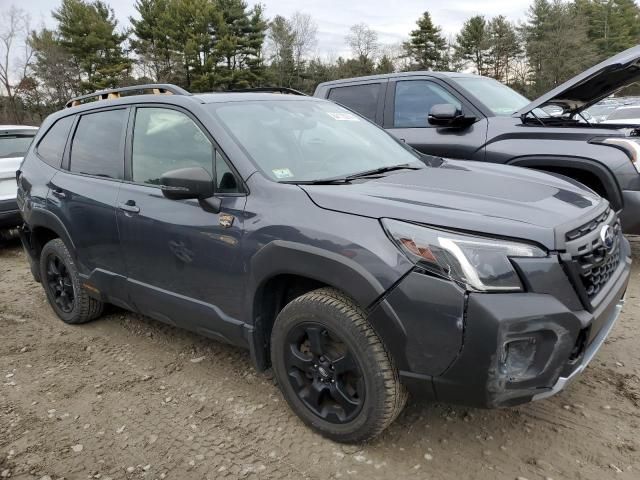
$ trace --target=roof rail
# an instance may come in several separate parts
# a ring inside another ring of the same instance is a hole
[[[253,92],[275,93],[295,95],[302,96],[307,96],[306,94],[297,90],[291,88],[285,87],[257,87],[253,88],[249,88],[239,89],[230,90],[229,93],[244,92],[250,93]]]
[[[97,91],[93,93],[72,98],[65,104],[65,108],[75,107],[81,105],[86,100],[90,100],[94,101],[120,98],[121,93],[130,92],[139,92],[157,95],[162,94],[185,95],[192,95],[189,92],[173,84],[143,84]]]

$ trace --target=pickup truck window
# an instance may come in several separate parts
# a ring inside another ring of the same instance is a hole
[[[375,122],[381,83],[372,83],[370,84],[365,84],[341,87],[331,89],[329,94],[328,99],[345,106],[359,113],[370,120]]]
[[[397,128],[429,127],[428,120],[428,116],[429,112],[434,105],[441,104],[451,104],[461,107],[460,101],[444,89],[435,83],[427,80],[412,80],[408,81],[400,81],[396,83],[395,102],[394,125]]]
[[[473,77],[461,77],[455,78],[455,81],[481,101],[497,116],[508,116],[526,106],[530,101],[526,98],[505,85],[493,79],[483,77],[475,76]],[[544,112],[542,116],[546,116]]]

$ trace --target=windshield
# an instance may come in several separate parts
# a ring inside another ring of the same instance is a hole
[[[23,157],[25,154],[34,136],[14,135],[16,136],[0,136],[0,158]]]
[[[454,80],[481,101],[497,116],[507,116],[511,115],[531,102],[528,99],[505,85],[493,79],[478,76],[476,77],[455,77]]]
[[[631,108],[620,108],[616,110],[609,115],[608,120],[632,119],[636,119],[640,118],[640,107],[633,107]]]
[[[417,154],[384,131],[361,117],[338,105],[321,101],[279,100],[273,101],[230,102],[209,105],[214,109],[214,114],[239,145],[266,175],[277,181],[313,181],[343,177],[370,170],[404,164],[415,166],[424,166]]]

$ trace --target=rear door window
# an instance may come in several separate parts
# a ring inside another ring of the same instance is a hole
[[[128,109],[116,109],[82,115],[79,120],[71,146],[70,165],[70,171],[78,173],[114,179],[124,179],[124,135],[128,114]]]
[[[379,97],[382,84],[378,83],[372,83],[370,84],[365,84],[334,88],[330,90],[328,98],[333,101],[349,108],[359,113],[370,120],[375,122]]]
[[[72,115],[67,117],[57,120],[40,141],[37,147],[37,153],[44,162],[56,168],[60,168],[64,151],[69,134],[71,128],[75,117]]]
[[[461,104],[459,100],[442,87],[432,81],[424,80],[413,80],[409,81],[400,81],[396,83],[395,98],[394,127],[401,128],[429,127],[428,118],[428,114],[433,106],[439,104],[452,104],[461,109]]]

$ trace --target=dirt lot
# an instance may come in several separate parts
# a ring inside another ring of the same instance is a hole
[[[32,280],[23,253],[16,242],[0,250],[0,478],[27,479],[147,478],[188,479],[222,478],[309,479],[341,478],[394,479],[640,479],[640,328],[637,317],[640,310],[640,267],[635,266],[625,311],[607,343],[579,381],[554,398],[518,408],[488,411],[413,402],[383,435],[367,446],[342,446],[326,440],[306,429],[287,407],[269,376],[254,372],[247,353],[114,308],[103,319],[77,328],[65,325],[54,316],[39,285]],[[634,243],[636,258],[640,258],[640,241]]]

